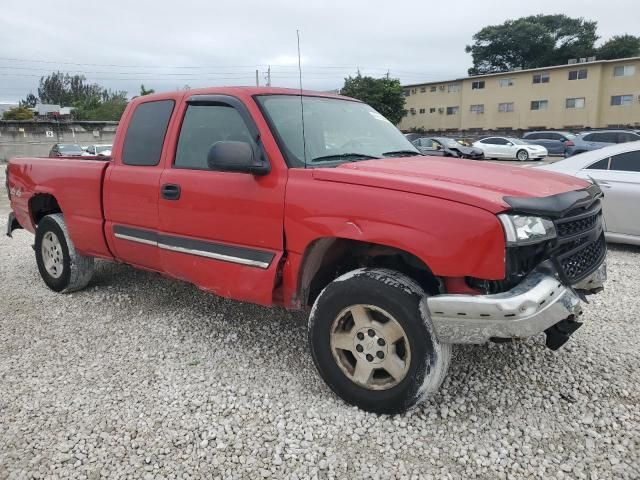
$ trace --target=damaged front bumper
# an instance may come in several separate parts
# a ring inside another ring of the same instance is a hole
[[[553,349],[559,348],[580,325],[576,320],[582,312],[581,307],[581,294],[596,293],[602,289],[606,276],[606,263],[603,261],[599,268],[587,278],[572,286],[563,285],[554,269],[548,264],[542,265],[530,274],[517,286],[506,292],[488,295],[439,295],[428,298],[428,306],[438,338],[441,342],[459,344],[480,344],[492,340],[497,340],[529,337],[543,332],[547,332],[547,345]]]

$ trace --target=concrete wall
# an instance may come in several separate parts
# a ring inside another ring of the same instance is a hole
[[[54,121],[30,121],[26,122],[12,121],[0,121],[0,162],[5,162],[10,158],[17,156],[47,156],[52,146],[56,143],[76,143],[81,145],[102,144],[112,143],[118,122],[92,122],[58,123]]]

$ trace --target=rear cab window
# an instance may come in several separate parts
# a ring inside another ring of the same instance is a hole
[[[122,160],[125,165],[138,166],[155,166],[159,163],[168,126],[175,104],[175,100],[158,100],[139,104],[135,109],[129,122],[123,146]]]

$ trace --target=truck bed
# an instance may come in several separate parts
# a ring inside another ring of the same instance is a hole
[[[105,240],[103,229],[104,221],[102,201],[103,180],[111,159],[107,157],[70,157],[48,158],[26,157],[10,159],[7,171],[14,186],[11,197],[13,209],[20,225],[28,231],[35,232],[35,223],[38,219],[32,218],[30,207],[39,202],[50,202],[53,209],[57,204],[64,213],[66,223],[77,250],[82,254],[107,258],[112,258]]]

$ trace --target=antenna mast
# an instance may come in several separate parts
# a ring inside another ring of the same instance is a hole
[[[300,34],[299,30],[296,30],[297,36],[298,67],[299,71],[299,89],[300,93],[301,115],[302,134],[303,146],[303,155],[304,163],[305,169],[307,165],[306,152],[306,138],[305,134],[304,113],[303,93],[302,82],[301,58],[300,47]]]

